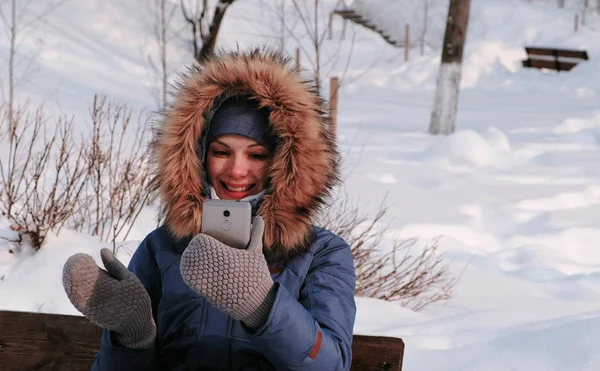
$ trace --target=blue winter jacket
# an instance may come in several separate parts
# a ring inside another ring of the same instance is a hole
[[[343,240],[327,231],[315,228],[316,238],[309,251],[295,257],[284,264],[271,265],[272,278],[278,287],[276,299],[266,323],[255,331],[251,331],[238,321],[222,313],[189,288],[182,280],[179,266],[181,255],[189,240],[174,241],[165,228],[159,228],[148,235],[132,257],[129,268],[142,282],[150,295],[157,328],[157,337],[154,349],[134,350],[117,345],[110,331],[105,330],[102,337],[101,349],[94,361],[92,370],[126,370],[130,371],[177,370],[348,370],[351,362],[351,342],[356,309],[354,300],[355,276],[352,255],[349,247]]]

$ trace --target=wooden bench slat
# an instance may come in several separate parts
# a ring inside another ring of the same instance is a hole
[[[0,311],[0,371],[24,371],[33,370],[56,371],[69,371],[88,370],[99,348],[102,329],[83,317],[79,316],[7,311]],[[404,352],[404,342],[400,338],[354,335],[352,348],[353,352],[353,358],[351,370],[358,371],[394,370],[401,371]]]
[[[589,59],[587,51],[576,50],[562,49],[551,48],[529,47],[525,47],[526,52],[530,56],[556,56],[564,58],[571,58],[587,60]]]
[[[569,71],[578,64],[576,63],[561,61],[548,60],[534,59],[528,59],[523,62],[523,67],[531,67],[541,69],[548,69],[560,71]]]

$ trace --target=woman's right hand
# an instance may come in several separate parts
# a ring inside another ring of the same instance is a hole
[[[75,254],[68,259],[63,268],[63,286],[67,295],[74,306],[91,321],[108,330],[115,332],[117,341],[124,347],[139,349],[151,348],[154,344],[156,333],[156,327],[152,315],[151,300],[146,290],[138,278],[125,267],[112,253],[109,249],[103,248],[100,253],[106,271],[98,267],[92,257],[86,254],[80,253]]]

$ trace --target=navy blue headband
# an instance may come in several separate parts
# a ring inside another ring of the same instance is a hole
[[[209,128],[206,137],[206,144],[207,146],[214,140],[220,136],[230,134],[241,135],[254,140],[272,151],[275,141],[274,137],[270,134],[269,115],[270,111],[266,108],[260,108],[257,101],[245,98],[231,97],[224,101],[217,110],[208,124]]]

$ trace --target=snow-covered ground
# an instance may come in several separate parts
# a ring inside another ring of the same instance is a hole
[[[329,65],[326,74],[343,76],[339,102],[338,137],[345,157],[346,189],[373,215],[385,194],[390,208],[386,219],[391,225],[382,243],[391,245],[393,238],[438,239],[443,258],[459,280],[452,299],[415,312],[392,303],[357,297],[359,307],[355,333],[403,337],[406,344],[405,370],[528,370],[553,371],[600,370],[600,224],[600,57],[600,17],[594,10],[586,13],[586,24],[575,33],[572,26],[581,1],[567,0],[565,9],[557,9],[555,1],[473,0],[466,51],[456,134],[446,137],[427,136],[439,60],[435,34],[443,35],[443,17],[434,11],[445,8],[447,1],[431,0],[430,43],[421,57],[416,41],[409,63],[404,62],[404,50],[391,48],[370,31],[349,27],[334,64]],[[133,2],[91,0],[83,2],[68,2],[48,15],[42,25],[23,36],[24,54],[42,42],[29,77],[22,85],[20,94],[53,108],[85,117],[94,93],[106,93],[138,108],[155,109],[147,54],[153,50],[151,33]],[[94,238],[63,230],[59,236],[51,235],[42,250],[33,256],[26,249],[9,254],[9,244],[0,243],[0,309],[77,314],[62,290],[60,276],[63,262],[76,251],[86,251],[99,260],[99,249],[105,245]],[[219,45],[229,47],[278,43],[278,19],[269,22],[269,1],[239,0],[228,11]],[[525,44],[586,49],[591,59],[565,74],[520,68]],[[402,20],[396,32],[401,33],[406,20],[422,24],[421,1],[368,0],[360,2],[370,13]],[[155,224],[150,210],[143,214],[127,242],[120,245],[119,258],[126,263],[140,240]],[[337,54],[343,23],[334,17],[334,39],[325,41],[325,53]],[[187,57],[182,41],[175,40],[171,60],[173,69],[180,68]],[[8,40],[0,38],[0,57],[6,60]],[[292,53],[297,40],[288,39],[285,46]],[[346,54],[352,51],[352,60],[346,69]],[[311,66],[307,56],[302,56],[306,67]],[[0,233],[10,233],[5,226]]]

